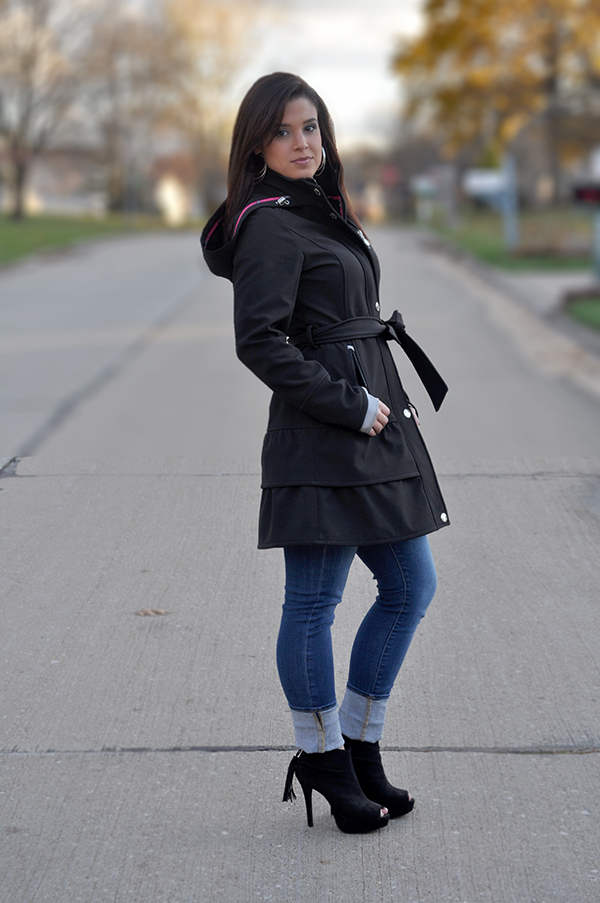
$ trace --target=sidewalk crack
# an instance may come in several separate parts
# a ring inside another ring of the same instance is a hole
[[[297,747],[285,745],[280,746],[246,745],[200,745],[196,746],[156,747],[103,747],[99,749],[63,750],[52,749],[27,751],[16,748],[12,749],[0,750],[0,757],[25,758],[68,756],[117,756],[187,754],[192,753],[236,753],[295,752]],[[600,746],[568,745],[540,746],[383,746],[381,751],[388,752],[423,754],[449,753],[458,754],[529,755],[539,756],[558,755],[587,755],[600,753]]]

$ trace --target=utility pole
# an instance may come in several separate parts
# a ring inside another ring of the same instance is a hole
[[[502,194],[502,209],[505,245],[508,251],[513,251],[518,247],[520,239],[518,209],[518,185],[516,167],[514,156],[506,153],[503,162],[504,186]]]

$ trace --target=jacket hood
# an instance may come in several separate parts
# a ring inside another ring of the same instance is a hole
[[[260,206],[281,207],[293,207],[304,206],[314,201],[313,190],[317,182],[335,207],[345,217],[346,212],[337,177],[332,168],[327,166],[323,174],[316,179],[290,179],[269,169],[257,187],[249,202],[240,213],[235,224],[233,236],[226,242],[223,226],[226,202],[222,203],[206,224],[202,232],[200,242],[204,258],[212,274],[232,280],[235,248],[241,225],[248,215]]]
[[[223,223],[225,214],[226,202],[223,202],[217,210],[210,218],[203,229],[200,240],[203,256],[209,268],[214,275],[222,276],[231,280],[233,267],[233,253],[235,245],[235,236],[229,242],[225,242]]]

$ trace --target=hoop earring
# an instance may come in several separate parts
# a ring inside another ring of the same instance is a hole
[[[323,171],[325,167],[326,163],[326,154],[325,149],[326,148],[322,147],[322,160],[319,166],[316,171],[315,170],[314,176],[320,175]]]
[[[265,177],[267,170],[267,165],[265,160],[264,165],[264,166],[255,176],[254,181],[258,183],[259,182]]]

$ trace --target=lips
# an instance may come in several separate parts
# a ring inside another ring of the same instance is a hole
[[[310,163],[313,159],[314,158],[310,156],[308,157],[304,157],[298,158],[292,161],[292,163],[297,164],[305,164]]]

